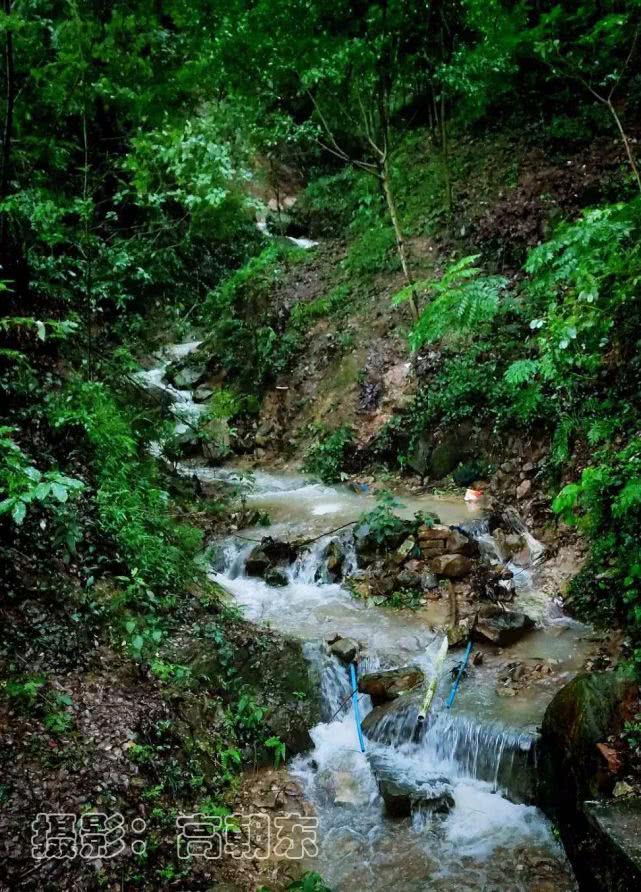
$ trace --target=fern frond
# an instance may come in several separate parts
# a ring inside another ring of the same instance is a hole
[[[537,360],[524,359],[513,362],[505,371],[504,378],[509,385],[516,386],[523,384],[532,380],[540,370],[540,366]]]

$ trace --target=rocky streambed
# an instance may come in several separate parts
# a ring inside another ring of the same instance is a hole
[[[289,762],[289,770],[319,820],[318,852],[306,864],[337,890],[383,889],[560,890],[577,888],[573,872],[538,802],[538,735],[547,705],[581,668],[594,648],[589,629],[570,619],[536,583],[542,548],[510,511],[496,516],[456,498],[437,498],[417,493],[397,492],[400,504],[386,514],[367,487],[326,486],[297,473],[258,468],[249,475],[235,467],[211,467],[197,459],[177,463],[178,471],[204,484],[225,482],[245,490],[244,499],[262,521],[213,544],[211,572],[251,620],[301,640],[322,701],[322,721],[310,730],[313,748]],[[350,702],[349,661],[358,663],[361,713],[365,716],[366,752],[360,751]],[[471,638],[475,649],[452,709],[444,703],[466,642]],[[180,425],[198,415],[187,389],[173,399]],[[427,682],[436,678],[436,696],[424,722],[417,717]],[[154,387],[165,387],[162,369],[142,373]],[[451,645],[444,666],[437,663],[444,636]]]

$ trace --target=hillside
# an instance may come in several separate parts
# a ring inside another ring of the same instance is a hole
[[[585,4],[390,0],[361,4],[293,0],[77,3],[6,0],[0,12],[2,148],[0,152],[0,388],[0,578],[1,888],[11,889],[376,890],[496,889],[500,892],[634,888],[641,876],[635,840],[641,828],[641,548],[637,531],[641,517],[641,152],[641,9],[635,0]],[[359,695],[365,738],[354,736]]]

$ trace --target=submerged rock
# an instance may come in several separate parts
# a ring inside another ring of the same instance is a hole
[[[277,567],[269,567],[264,574],[264,581],[269,585],[275,587],[281,587],[285,586],[289,583],[289,579],[285,571]]]
[[[477,641],[490,643],[500,647],[506,647],[516,642],[535,626],[533,620],[524,613],[515,611],[504,611],[497,607],[489,605],[481,608],[473,632],[473,636]]]
[[[424,673],[415,665],[401,668],[370,673],[361,676],[358,681],[358,690],[362,693],[368,694],[371,698],[374,706],[394,700],[424,681]]]

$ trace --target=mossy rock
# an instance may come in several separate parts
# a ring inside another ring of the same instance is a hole
[[[622,729],[630,706],[636,697],[637,685],[613,672],[581,673],[558,692],[547,708],[543,720],[540,750],[545,756],[542,766],[542,791],[544,798],[554,800],[560,793],[559,784],[572,789],[573,798],[582,800],[610,794],[616,779],[606,772],[607,765],[597,748],[597,743],[604,742]]]
[[[539,780],[539,802],[547,813],[556,823],[581,889],[612,889],[616,892],[639,887],[640,877],[635,865],[605,821],[595,822],[595,809],[604,798],[611,796],[617,778],[616,770],[611,770],[597,744],[607,744],[610,738],[617,736],[636,710],[638,691],[637,684],[612,672],[596,672],[579,675],[559,691],[546,710],[538,750]]]

